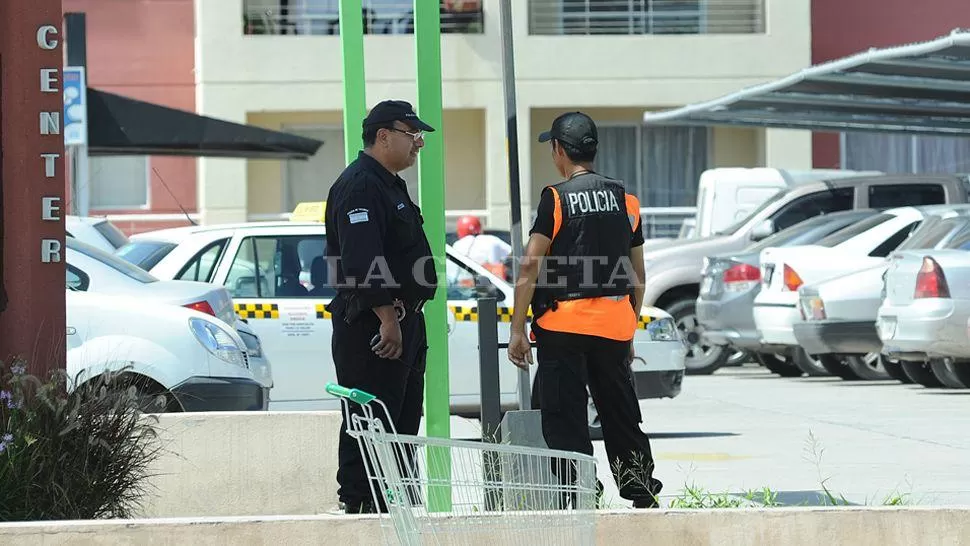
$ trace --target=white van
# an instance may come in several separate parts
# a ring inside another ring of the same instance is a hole
[[[793,170],[763,167],[759,168],[718,168],[705,170],[700,177],[698,188],[697,209],[692,238],[709,236],[745,218],[755,209],[778,191],[806,182],[855,176],[884,174],[878,171],[857,171],[830,169]]]

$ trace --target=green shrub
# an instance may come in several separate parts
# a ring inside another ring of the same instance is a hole
[[[104,374],[68,392],[66,373],[57,373],[45,381],[26,373],[26,367],[22,361],[15,361],[7,367],[0,361],[0,521],[124,518],[133,516],[148,491],[149,469],[161,451],[154,428],[158,418],[142,413],[134,387],[129,387],[120,372]]]

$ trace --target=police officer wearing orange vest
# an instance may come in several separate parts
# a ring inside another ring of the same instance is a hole
[[[638,508],[656,507],[662,483],[653,476],[654,464],[649,439],[639,426],[642,418],[632,379],[633,339],[644,294],[643,239],[637,198],[625,192],[623,183],[594,172],[592,164],[596,154],[598,138],[594,121],[581,112],[571,112],[556,118],[550,130],[539,135],[539,142],[551,142],[552,159],[563,181],[543,189],[516,285],[508,360],[526,371],[533,360],[526,332],[527,309],[531,303],[533,313],[532,330],[537,346],[537,389],[544,438],[549,448],[592,454],[587,415],[587,385],[598,410],[608,458],[621,496]]]

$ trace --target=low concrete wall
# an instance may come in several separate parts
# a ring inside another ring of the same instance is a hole
[[[341,412],[228,412],[220,413],[161,414],[158,425],[160,439],[166,452],[152,469],[154,492],[144,500],[144,509],[137,515],[144,517],[284,515],[321,514],[336,508],[337,439],[341,424]]]
[[[970,509],[914,508],[772,508],[768,509],[735,509],[700,511],[617,511],[600,513],[597,522],[597,544],[612,546],[632,544],[660,544],[673,546],[732,545],[759,546],[808,546],[850,544],[854,546],[911,546],[917,544],[965,544],[970,542]],[[333,544],[345,546],[382,544],[381,530],[374,516],[323,516],[303,516],[217,519],[213,518],[0,524],[0,544],[7,546],[29,546],[52,543],[63,545],[191,544],[195,546],[233,544],[287,546]],[[476,536],[474,541],[467,535],[452,543],[473,546],[481,544],[492,546],[509,543],[492,537]]]

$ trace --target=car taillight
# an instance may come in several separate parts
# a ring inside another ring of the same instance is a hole
[[[799,287],[804,283],[796,272],[786,264],[783,266],[783,279],[785,288],[790,291],[797,291]]]
[[[760,282],[761,275],[757,267],[747,264],[738,264],[725,270],[722,277],[726,291],[745,291],[751,289]]]
[[[212,316],[216,316],[216,314],[212,308],[206,300],[200,301],[184,305],[184,307],[198,311]]]
[[[922,265],[917,276],[914,295],[914,299],[927,298],[949,298],[950,295],[946,279],[942,269],[939,265],[932,257],[924,257]]]

